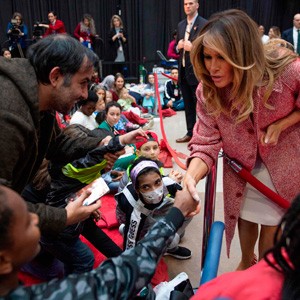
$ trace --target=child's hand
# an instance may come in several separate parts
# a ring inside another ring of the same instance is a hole
[[[169,177],[178,183],[182,183],[180,182],[182,181],[183,177],[182,173],[176,170],[173,170],[173,168],[169,174]]]
[[[111,173],[112,180],[113,182],[120,181],[124,174],[124,172],[122,171],[112,170]]]

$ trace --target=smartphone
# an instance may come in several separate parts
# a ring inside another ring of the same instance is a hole
[[[95,202],[99,199],[104,195],[108,193],[110,189],[109,188],[106,183],[102,177],[100,177],[94,181],[86,187],[84,188],[91,189],[92,191],[91,195],[84,200],[83,205],[85,206],[90,205]]]
[[[91,194],[84,200],[83,205],[86,206],[90,205],[95,202],[99,199],[104,195],[110,191],[110,190],[106,183],[103,179],[102,176],[94,181],[77,192],[71,195],[66,199],[66,203],[77,200],[82,194],[85,190],[89,189],[91,190]]]

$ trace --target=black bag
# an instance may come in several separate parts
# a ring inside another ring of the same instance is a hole
[[[176,286],[172,292],[170,294],[170,300],[187,300],[194,295],[194,292],[191,284],[189,279],[186,279]]]

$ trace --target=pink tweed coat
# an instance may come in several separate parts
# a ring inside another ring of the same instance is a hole
[[[190,156],[188,162],[194,157],[199,157],[206,163],[209,169],[212,167],[221,149],[230,157],[234,159],[249,170],[253,170],[258,153],[267,168],[277,192],[282,196],[290,201],[300,192],[300,122],[281,132],[277,146],[268,146],[260,144],[260,138],[268,126],[278,120],[287,116],[295,110],[300,109],[300,58],[286,67],[274,84],[268,103],[275,109],[268,109],[260,102],[264,93],[264,88],[260,88],[254,91],[254,101],[253,122],[250,118],[236,125],[232,118],[222,114],[218,117],[214,117],[206,113],[204,105],[203,88],[201,82],[196,90],[197,100],[197,113],[198,119],[195,125],[192,139],[189,144]],[[224,162],[223,167],[224,211],[227,251],[229,257],[230,246],[240,212],[240,207],[244,196],[246,183]]]

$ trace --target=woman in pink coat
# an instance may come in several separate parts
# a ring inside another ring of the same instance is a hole
[[[300,190],[300,110],[300,61],[292,51],[278,45],[263,46],[257,32],[257,26],[247,14],[238,10],[230,10],[213,15],[193,44],[192,59],[195,73],[200,82],[197,91],[197,110],[198,120],[194,128],[193,137],[189,144],[190,156],[184,182],[193,197],[197,199],[196,185],[211,169],[221,149],[230,157],[242,165],[267,186],[288,200],[293,199]],[[255,260],[254,247],[258,239],[259,260],[272,245],[274,233],[283,214],[284,210],[261,194],[242,179],[224,162],[224,205],[227,247],[229,256],[230,245],[237,223],[242,254],[238,270],[247,269]]]

